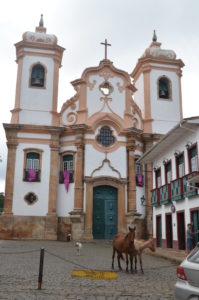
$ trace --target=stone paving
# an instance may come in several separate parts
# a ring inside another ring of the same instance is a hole
[[[109,241],[90,242],[84,243],[80,257],[76,255],[75,247],[73,242],[37,241],[4,241],[0,240],[0,299],[7,300],[42,300],[46,299],[51,300],[60,300],[64,299],[73,300],[119,300],[150,299],[154,300],[159,299],[174,299],[174,284],[176,281],[176,264],[165,259],[148,255],[143,255],[143,261],[144,275],[142,275],[138,265],[138,274],[133,274],[124,272],[118,272],[118,278],[114,280],[96,280],[81,278],[72,278],[71,274],[73,269],[78,269],[79,267],[67,261],[68,260],[91,269],[107,270],[111,270],[112,245]],[[44,264],[44,270],[42,290],[37,290],[38,284],[38,277],[40,250],[41,247],[50,252],[64,259],[62,259],[50,254],[45,251]],[[117,262],[115,259],[115,268],[117,271]],[[19,254],[4,254],[10,252]],[[125,270],[125,264],[122,265]]]

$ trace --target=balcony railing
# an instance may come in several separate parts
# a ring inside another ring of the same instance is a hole
[[[171,184],[167,184],[161,187],[160,188],[160,204],[167,204],[171,202]]]
[[[41,174],[40,170],[36,170],[35,178],[29,178],[29,171],[26,169],[24,169],[24,172],[23,181],[32,182],[39,182],[40,180],[40,172]]]
[[[158,187],[157,189],[153,189],[151,192],[151,206],[159,206],[160,204],[160,190]]]
[[[176,179],[174,180],[169,184],[164,185],[151,191],[151,205],[154,206],[171,203],[171,201],[179,201],[187,197],[189,198],[194,196],[198,194],[198,190],[197,188],[199,185],[199,183],[191,182],[189,182],[190,179],[198,175],[199,175],[199,172],[193,172],[191,173],[186,175],[181,178]]]
[[[171,195],[172,201],[177,201],[183,199],[184,199],[184,190],[183,181],[183,177],[181,178],[179,178],[175,180],[171,181]]]

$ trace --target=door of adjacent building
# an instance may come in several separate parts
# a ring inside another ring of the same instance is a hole
[[[181,250],[185,250],[186,245],[185,240],[185,221],[184,212],[178,212],[177,214],[177,218],[178,234],[178,248]]]
[[[170,214],[166,214],[166,240],[167,248],[173,248],[173,242],[172,227],[172,215]]]
[[[193,210],[191,213],[191,219],[193,224],[194,240],[194,247],[199,241],[199,233],[195,233],[199,230],[199,210]]]
[[[93,238],[96,239],[112,239],[117,232],[117,189],[111,186],[106,186],[102,185],[104,186],[99,186],[94,188],[93,191]]]
[[[161,216],[157,216],[156,219],[156,243],[157,247],[161,247],[162,245],[162,227]]]

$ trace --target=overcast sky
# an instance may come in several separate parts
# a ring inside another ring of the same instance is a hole
[[[4,130],[1,124],[10,122],[11,115],[10,110],[14,108],[17,65],[15,61],[16,57],[14,44],[20,41],[25,31],[34,31],[39,22],[40,14],[44,14],[44,25],[47,29],[47,33],[54,33],[58,38],[58,44],[67,49],[64,53],[60,74],[58,111],[64,102],[74,94],[73,88],[69,85],[71,81],[81,77],[83,70],[87,67],[96,66],[104,56],[104,48],[100,44],[106,37],[112,45],[108,50],[108,58],[113,61],[115,66],[130,73],[135,66],[138,59],[151,42],[153,30],[157,30],[158,41],[162,43],[162,48],[175,50],[177,58],[181,58],[185,64],[183,71],[182,83],[183,113],[184,117],[199,115],[199,95],[198,91],[199,83],[199,6],[199,0],[70,0],[34,0],[33,2],[25,0],[8,0],[1,1],[0,18],[0,33],[1,47],[0,64],[1,68],[0,77],[0,99],[1,103],[0,114],[0,155],[3,161],[0,165],[0,192],[4,191],[4,185],[7,151]]]

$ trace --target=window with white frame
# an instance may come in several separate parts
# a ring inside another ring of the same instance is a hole
[[[59,183],[64,183],[64,178],[67,176],[69,176],[69,181],[70,183],[74,181],[74,164],[73,160],[74,158],[73,154],[69,154],[63,154],[61,157],[60,175]],[[67,174],[68,172],[68,175]]]
[[[36,152],[27,152],[26,154],[25,161],[24,178],[25,181],[33,182],[35,181],[39,181],[40,179],[40,154]]]
[[[195,146],[190,149],[189,150],[189,154],[190,168],[190,172],[193,172],[198,171],[198,162],[197,147]]]
[[[156,173],[156,186],[157,188],[161,187],[161,169],[159,168],[160,169],[156,170],[155,175]]]
[[[172,179],[171,164],[171,162],[167,163],[165,166],[166,180],[166,184],[170,184]]]
[[[183,177],[185,175],[184,170],[184,156],[182,153],[181,155],[177,157],[177,172],[178,178]]]

